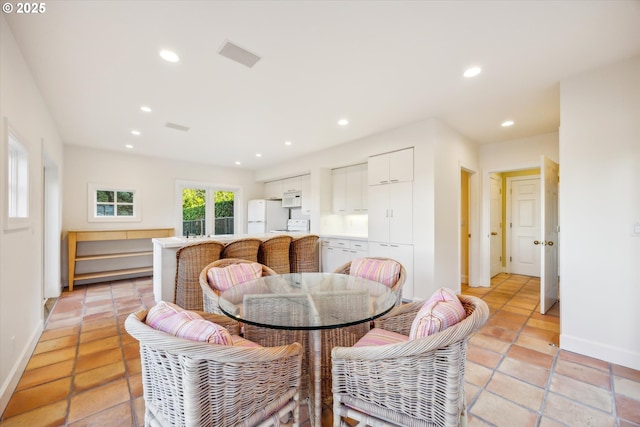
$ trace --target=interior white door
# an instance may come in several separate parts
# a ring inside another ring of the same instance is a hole
[[[490,208],[490,272],[492,278],[502,271],[502,189],[502,179],[500,175],[495,174],[490,176],[491,184],[490,195],[491,199]]]
[[[541,270],[539,247],[533,243],[540,238],[540,211],[540,177],[518,177],[509,179],[511,206],[510,224],[511,228],[510,261],[510,273],[539,277]]]
[[[541,235],[543,240],[539,243],[542,249],[540,287],[541,294],[540,311],[543,314],[547,312],[558,299],[559,291],[558,266],[558,206],[559,168],[558,164],[542,155],[541,168],[541,173],[542,179],[540,192],[542,200],[541,207]]]

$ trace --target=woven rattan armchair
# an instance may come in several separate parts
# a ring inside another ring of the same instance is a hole
[[[319,272],[319,267],[318,244],[319,235],[304,235],[306,236],[297,237],[292,239],[289,250],[290,273],[311,272]]]
[[[210,263],[219,259],[224,245],[223,243],[216,241],[207,241],[187,245],[179,249],[176,254],[177,267],[176,268],[175,291],[175,303],[181,307],[188,310],[202,310],[203,306],[202,302],[203,298],[201,289],[199,285],[199,277],[202,269]]]
[[[299,343],[277,347],[246,347],[218,345],[181,339],[152,328],[144,323],[147,314],[146,310],[128,315],[125,323],[126,331],[139,341],[142,369],[143,394],[145,403],[145,426],[209,426],[222,427],[242,425],[251,426],[281,426],[280,420],[290,421],[295,427],[299,425],[299,394],[302,354],[302,349]]]
[[[346,425],[342,417],[360,420],[366,425],[377,426],[459,426],[466,419],[464,395],[464,379],[467,342],[470,336],[485,324],[489,311],[485,302],[477,297],[458,295],[468,316],[458,323],[434,335],[395,344],[347,348],[335,347],[332,352],[332,363],[334,427]],[[396,307],[388,314],[375,321],[376,327],[408,336],[412,322],[424,302],[415,302]]]
[[[220,258],[233,258],[246,260],[254,262],[258,262],[258,250],[262,240],[257,238],[242,238],[227,243],[224,247]]]
[[[218,292],[209,285],[208,276],[208,271],[214,267],[223,268],[233,264],[244,263],[249,263],[253,261],[243,260],[245,259],[225,258],[213,262],[203,268],[200,273],[199,278],[199,283],[202,295],[203,308],[205,312],[212,313],[223,314],[219,307],[219,301]],[[276,274],[273,270],[262,264],[262,276],[274,275]]]
[[[392,287],[392,291],[396,294],[397,299],[396,306],[400,305],[402,302],[402,290],[407,277],[407,273],[404,267],[400,263],[400,273],[398,279]],[[334,273],[350,274],[351,260],[334,271]],[[370,257],[368,258],[383,260],[389,260],[389,258],[377,257]]]
[[[292,237],[287,235],[276,235],[261,242],[258,252],[258,262],[267,266],[279,274],[286,274],[290,273],[289,249]]]

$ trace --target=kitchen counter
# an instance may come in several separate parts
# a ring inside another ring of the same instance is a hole
[[[340,235],[324,234],[320,234],[320,238],[323,239],[342,239],[351,240],[364,241],[368,241],[368,237],[367,236],[357,235]]]
[[[263,240],[279,235],[285,234],[294,237],[305,235],[310,233],[279,231],[276,233],[250,234],[230,234],[222,235],[200,236],[195,236],[187,238],[182,236],[178,236],[163,238],[159,238],[153,239],[153,243],[158,245],[162,248],[179,248],[189,244],[206,241],[219,241],[225,243],[244,238],[257,238]]]
[[[179,249],[189,244],[208,241],[218,241],[225,243],[244,238],[257,238],[263,240],[283,234],[292,236],[294,238],[310,234],[305,232],[278,232],[276,233],[248,234],[218,235],[203,237],[192,237],[188,238],[179,236],[152,239],[153,245],[153,289],[156,302],[162,301],[171,302],[175,302],[175,283],[177,262],[176,258],[176,254]]]

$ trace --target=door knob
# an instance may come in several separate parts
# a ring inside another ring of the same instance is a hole
[[[547,245],[552,246],[554,245],[554,242],[552,241],[548,241],[550,242],[546,242]]]
[[[497,232],[491,232],[491,235],[495,235],[494,236],[498,234]]]
[[[533,245],[540,245],[538,244],[542,243],[537,240],[536,239],[533,243],[535,244]]]

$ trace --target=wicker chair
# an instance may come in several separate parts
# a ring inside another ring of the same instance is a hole
[[[126,331],[139,341],[142,369],[143,394],[145,403],[145,426],[212,426],[221,427],[242,425],[281,426],[281,419],[292,421],[294,426],[299,425],[299,395],[302,354],[302,349],[299,343],[272,348],[217,345],[180,339],[147,326],[144,322],[147,314],[146,310],[128,315],[125,323]]]
[[[258,252],[258,262],[269,267],[278,274],[286,274],[290,273],[289,249],[292,237],[287,235],[277,235],[261,242]]]
[[[290,273],[309,272],[319,272],[319,267],[318,244],[319,235],[304,235],[306,236],[297,237],[292,239],[289,250]]]
[[[258,250],[262,240],[257,238],[242,238],[227,243],[223,250],[220,258],[233,258],[246,260],[254,262],[258,262]]]
[[[200,273],[199,277],[199,281],[202,297],[203,308],[205,312],[212,313],[223,314],[219,307],[219,300],[217,291],[212,288],[209,284],[208,277],[208,271],[214,267],[223,268],[233,264],[256,262],[242,259],[230,258],[225,258],[213,262],[203,268]],[[262,276],[275,275],[276,273],[268,267],[262,264]]]
[[[201,289],[199,285],[199,277],[202,270],[205,266],[214,261],[219,259],[224,244],[217,241],[207,241],[187,245],[179,249],[176,254],[177,265],[176,269],[175,290],[174,300],[176,304],[187,310],[202,310],[203,306],[202,302],[203,298]]]
[[[434,335],[395,344],[349,348],[337,347],[332,350],[334,426],[346,425],[342,418],[347,417],[374,426],[458,426],[466,422],[464,391],[464,379],[467,342],[470,336],[485,324],[490,313],[485,302],[475,297],[458,295],[468,316],[460,322]],[[375,321],[376,327],[408,336],[412,322],[424,302],[415,302],[396,307],[388,314]]]
[[[407,273],[404,267],[400,263],[400,273],[398,279],[393,286],[392,290],[396,295],[397,299],[396,306],[400,305],[402,302],[402,290],[407,277]],[[335,273],[350,274],[351,260],[334,271]],[[371,257],[369,258],[383,260],[387,260],[390,258],[376,257]]]

